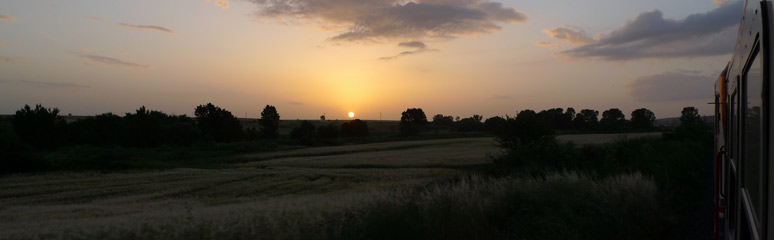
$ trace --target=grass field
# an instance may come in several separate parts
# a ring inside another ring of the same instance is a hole
[[[368,205],[402,192],[421,189],[431,192],[437,184],[457,181],[460,177],[470,175],[477,166],[489,164],[486,155],[500,152],[493,138],[465,138],[420,141],[391,142],[299,149],[268,153],[248,154],[241,156],[246,162],[217,169],[183,169],[110,173],[88,172],[66,172],[2,176],[0,182],[0,239],[72,239],[87,238],[182,239],[199,238],[236,239],[264,234],[273,238],[278,232],[289,231],[283,238],[306,238],[323,234],[333,234],[325,238],[338,238],[338,233],[303,232],[309,222],[325,225],[327,229],[338,226],[344,222],[331,223],[324,219],[339,219],[331,216],[356,206]],[[559,139],[584,144],[603,142],[622,137],[618,135],[571,135]],[[577,176],[568,178],[570,183],[578,181]],[[197,231],[206,231],[209,236]]]

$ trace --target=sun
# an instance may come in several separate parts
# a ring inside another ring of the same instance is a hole
[[[349,112],[348,115],[351,119],[352,118],[355,116],[355,113],[353,112]]]

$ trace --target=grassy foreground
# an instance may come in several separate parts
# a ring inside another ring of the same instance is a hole
[[[301,149],[264,153],[247,153],[239,156],[240,163],[214,169],[141,170],[108,173],[90,172],[55,172],[36,174],[4,175],[0,180],[0,239],[671,239],[680,239],[679,218],[672,202],[674,190],[664,191],[663,186],[682,186],[658,179],[671,176],[638,171],[634,168],[598,175],[584,171],[548,171],[541,175],[521,174],[495,177],[484,167],[492,166],[486,155],[497,155],[502,152],[491,138],[466,138],[369,144]],[[582,144],[599,143],[599,136],[574,135],[570,141]],[[591,148],[607,149],[619,144],[633,149],[626,152],[643,151],[637,144],[623,144],[619,142]],[[647,151],[658,151],[659,145],[646,146]],[[665,153],[659,156],[665,162],[672,157]],[[621,139],[609,135],[608,140]],[[677,177],[669,181],[683,181]]]

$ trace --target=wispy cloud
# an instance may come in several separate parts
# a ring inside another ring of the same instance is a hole
[[[16,21],[16,18],[13,17],[8,15],[0,15],[0,20],[3,21]]]
[[[110,57],[94,55],[86,55],[80,54],[78,56],[87,60],[87,63],[93,63],[106,65],[123,67],[134,68],[150,68],[150,66],[134,63],[128,62]]]
[[[494,95],[489,99],[494,100],[508,100],[512,98],[508,95],[501,95],[495,94],[497,95]]]
[[[176,33],[175,31],[168,28],[163,27],[154,25],[139,25],[124,23],[114,22],[100,18],[101,17],[89,16],[85,16],[84,18],[95,21],[106,22],[113,24],[120,27],[136,29],[157,31],[165,33]]]
[[[413,42],[403,42],[398,44],[399,47],[410,48],[415,49],[410,51],[405,51],[393,56],[379,58],[379,60],[391,60],[400,57],[417,54],[427,51],[434,51],[433,49],[429,49],[423,42],[415,41],[411,41]]]
[[[21,85],[28,86],[44,88],[87,88],[89,87],[84,85],[71,83],[53,82],[42,81],[22,80],[16,80],[16,81],[0,79],[0,83],[13,83]]]
[[[577,27],[573,26],[562,26],[551,29],[546,29],[542,31],[552,37],[560,40],[568,44],[575,46],[580,46],[592,43],[596,40],[583,30]]]
[[[500,30],[499,23],[521,23],[527,20],[527,14],[513,8],[504,6],[500,3],[486,0],[417,0],[413,1],[397,0],[249,0],[259,6],[259,15],[282,20],[299,21],[317,24],[322,29],[336,30],[341,33],[332,37],[330,41],[349,42],[388,42],[395,43],[400,42],[434,40],[447,40],[462,36],[484,34]]]
[[[27,59],[20,57],[4,57],[0,56],[0,63],[9,62],[23,62]]]
[[[716,8],[705,13],[694,14],[680,20],[664,19],[662,11],[656,10],[639,14],[634,20],[630,20],[620,28],[606,35],[602,35],[592,42],[562,52],[559,54],[574,58],[594,58],[615,61],[622,61],[649,58],[675,58],[709,56],[729,54],[732,50],[740,16],[744,4],[740,0],[728,3],[722,3]],[[572,41],[579,44],[588,39],[588,35],[583,36],[582,32],[564,30],[561,34],[551,36],[569,43],[575,37],[582,41]],[[554,33],[557,27],[549,32]]]
[[[665,73],[641,77],[636,79],[629,84],[630,94],[637,100],[650,102],[653,101],[671,101],[688,100],[711,99],[713,94],[709,91],[705,90],[717,78],[712,76],[703,75],[697,72],[691,71],[671,71]]]
[[[536,45],[537,46],[546,48],[554,50],[560,49],[562,48],[561,44],[544,41],[540,41],[535,43]]]
[[[21,80],[20,82],[27,85],[42,87],[64,88],[88,88],[88,86],[83,85],[79,84],[69,83],[51,82],[41,81]]]
[[[174,33],[176,32],[170,29],[158,26],[150,25],[135,25],[124,23],[118,23],[116,24],[122,27],[140,29],[153,30],[162,32],[167,33]]]
[[[215,0],[214,3],[217,6],[224,8],[228,8],[230,7],[229,2],[228,0]],[[209,3],[211,1],[209,0],[205,0],[205,2]]]

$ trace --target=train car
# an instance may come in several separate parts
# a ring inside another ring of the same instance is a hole
[[[765,239],[774,240],[774,191],[771,190],[774,184],[772,157],[771,153],[772,145],[772,97],[770,84],[772,79],[772,25],[774,17],[774,5],[769,1],[749,1],[745,1],[735,48],[731,59],[715,85],[715,149],[716,153],[715,166],[715,239]]]

